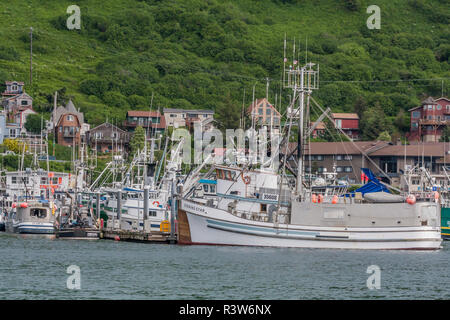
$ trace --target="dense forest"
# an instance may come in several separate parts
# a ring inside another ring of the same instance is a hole
[[[235,0],[70,0],[16,0],[1,3],[0,81],[15,80],[25,81],[26,89],[34,98],[34,110],[48,115],[52,108],[52,93],[58,89],[61,103],[71,97],[92,126],[108,120],[120,123],[128,109],[184,108],[214,109],[217,118],[228,126],[237,126],[242,103],[251,104],[253,86],[258,98],[266,96],[266,86],[269,81],[268,99],[275,104],[275,94],[282,99],[276,106],[282,111],[288,104],[290,91],[281,89],[283,41],[286,34],[290,53],[295,40],[297,49],[296,58],[302,63],[307,59],[320,65],[320,90],[314,93],[317,101],[336,112],[356,112],[360,115],[363,138],[373,139],[386,130],[393,138],[403,135],[409,126],[407,110],[417,105],[423,97],[449,95],[450,81],[449,59],[450,55],[450,0],[444,0]],[[66,23],[68,18],[67,7],[74,4],[81,8],[81,30],[68,30]],[[369,5],[378,5],[381,10],[381,29],[368,29],[366,22],[370,14],[365,11]],[[30,55],[29,27],[33,27],[33,84],[29,83]]]

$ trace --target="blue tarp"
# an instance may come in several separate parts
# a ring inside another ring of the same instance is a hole
[[[368,183],[355,190],[350,193],[361,192],[363,196],[365,193],[380,192],[384,192],[391,193],[388,188],[384,185],[380,183],[380,182],[375,176],[371,170],[367,168],[361,168],[362,172],[368,177]]]

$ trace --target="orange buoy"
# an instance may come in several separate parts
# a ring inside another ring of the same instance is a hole
[[[323,201],[323,196],[324,195],[320,194],[318,196],[318,203],[322,203]]]
[[[336,195],[334,195],[332,199],[332,204],[337,204],[338,202],[338,196]]]
[[[416,202],[416,197],[413,195],[408,195],[407,199],[406,197],[406,202],[411,205],[415,204]]]
[[[316,194],[312,194],[311,199],[311,200],[313,203],[317,203],[317,198]]]
[[[434,198],[436,201],[437,202],[439,198],[439,193],[440,192],[436,191],[434,193]]]

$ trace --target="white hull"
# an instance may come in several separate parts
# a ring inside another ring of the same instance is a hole
[[[187,200],[182,200],[180,208],[186,215],[189,231],[190,241],[183,242],[195,244],[228,245],[281,247],[310,248],[351,249],[404,250],[408,249],[423,250],[435,250],[441,247],[441,237],[439,227],[426,226],[420,227],[373,227],[359,228],[337,227],[320,227],[280,224],[276,229],[273,223],[247,220],[231,214],[226,211],[201,205]]]
[[[26,234],[54,234],[55,232],[55,228],[53,224],[51,223],[34,223],[26,222],[24,223],[13,223],[12,228],[7,228],[6,232],[7,231],[15,233]]]

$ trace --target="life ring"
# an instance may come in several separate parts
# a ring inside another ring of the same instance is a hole
[[[250,184],[251,180],[250,176],[242,176],[242,179],[245,185],[246,183],[246,185]]]
[[[156,207],[157,205],[159,208],[160,204],[159,201],[153,201],[152,205],[153,203],[154,207],[156,203]]]

